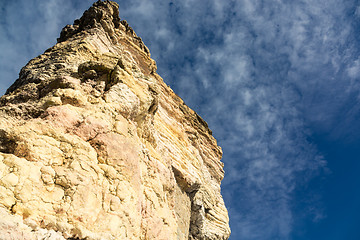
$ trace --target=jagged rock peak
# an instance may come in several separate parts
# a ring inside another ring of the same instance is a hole
[[[116,41],[114,38],[116,38],[115,29],[123,30],[129,35],[133,37],[135,41],[145,52],[149,53],[149,51],[142,41],[140,37],[138,37],[134,31],[129,25],[126,20],[120,21],[119,12],[119,5],[115,2],[107,0],[105,1],[98,0],[87,10],[86,10],[81,18],[74,21],[73,25],[67,25],[63,28],[57,41],[62,42],[68,39],[82,31],[89,30],[95,28],[101,28],[108,33],[111,38]]]
[[[106,29],[110,28],[114,29],[115,28],[119,28],[120,22],[119,11],[119,7],[117,3],[110,1],[101,1],[99,0],[92,5],[88,10],[86,10],[81,18],[74,21],[73,25],[66,25],[62,30],[59,38],[58,39],[58,43],[66,40],[77,33],[84,30],[94,28],[102,28]]]
[[[44,54],[30,61],[26,66],[21,69],[18,79],[7,89],[6,94],[10,93],[21,87],[30,88],[28,93],[17,97],[16,100],[25,100],[39,96],[39,88],[47,87],[49,76],[60,75],[65,72],[69,72],[70,69],[65,67],[64,62],[68,61],[65,56],[72,51],[81,51],[81,48],[88,48],[82,40],[89,37],[100,38],[106,37],[101,42],[107,42],[107,48],[112,48],[111,53],[117,55],[116,58],[121,58],[118,49],[125,41],[130,42],[142,50],[141,55],[145,55],[138,63],[144,72],[156,73],[156,62],[150,59],[150,52],[141,39],[129,25],[126,20],[120,21],[119,12],[119,7],[117,3],[112,1],[102,1],[98,0],[89,9],[84,12],[83,16],[79,19],[75,20],[73,25],[66,25],[62,30],[58,40],[58,44],[46,50]],[[50,59],[54,65],[50,67],[44,63]],[[71,49],[65,49],[65,45],[69,46],[72,45]],[[104,64],[109,64],[106,59]],[[0,100],[0,105],[5,102]],[[32,84],[29,83],[35,83],[36,87]],[[31,63],[38,62],[35,64]],[[96,53],[91,54],[96,55]]]
[[[186,105],[164,82],[156,72],[156,65],[145,46],[125,21],[119,21],[117,4],[110,1],[98,1],[72,26],[65,27],[57,44],[29,62],[20,72],[19,77],[0,100],[0,236],[1,240],[16,239],[32,239],[62,240],[66,239],[107,240],[120,239],[139,240],[227,240],[230,234],[228,214],[220,191],[220,185],[224,175],[221,150],[204,120]]]

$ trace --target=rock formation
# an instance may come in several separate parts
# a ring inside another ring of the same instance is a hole
[[[63,29],[57,44],[29,62],[20,72],[19,77],[0,100],[0,239],[180,239],[228,239],[230,232],[227,213],[220,191],[220,183],[224,176],[223,165],[220,161],[222,152],[205,121],[192,110],[167,86],[156,72],[156,63],[151,59],[148,49],[125,20],[120,21],[118,5],[110,1],[97,1],[81,18]]]

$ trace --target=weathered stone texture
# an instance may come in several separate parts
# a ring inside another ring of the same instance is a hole
[[[230,232],[227,213],[220,191],[220,184],[224,174],[221,160],[222,153],[206,123],[177,96],[156,73],[156,66],[146,46],[125,21],[120,21],[117,3],[109,1],[98,1],[78,20],[64,28],[57,44],[29,62],[21,71],[18,79],[0,99],[0,231],[1,239],[199,239],[228,239]]]

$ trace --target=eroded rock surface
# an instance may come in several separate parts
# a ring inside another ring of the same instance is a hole
[[[220,184],[224,174],[221,160],[222,153],[205,121],[192,110],[167,86],[156,72],[156,66],[147,48],[126,21],[120,21],[118,5],[110,1],[98,1],[78,20],[63,29],[57,44],[29,62],[21,71],[18,79],[0,99],[0,231],[1,239],[209,239],[228,239],[230,232],[227,213],[220,191]]]

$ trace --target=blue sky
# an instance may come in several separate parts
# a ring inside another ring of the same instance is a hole
[[[360,240],[360,160],[360,104],[360,34],[360,5],[359,1],[321,0],[205,0],[185,0],[181,1],[157,0],[123,0],[118,2],[120,6],[120,19],[126,19],[149,48],[153,58],[157,61],[158,72],[180,97],[207,121],[224,152],[223,160],[226,174],[222,184],[222,192],[229,212],[232,231],[231,240],[283,239],[304,240],[322,239],[333,240]],[[93,2],[88,0],[16,0],[10,1],[0,0],[0,94],[4,93],[7,87],[15,80],[20,69],[28,61],[55,44],[62,27],[79,17]]]

